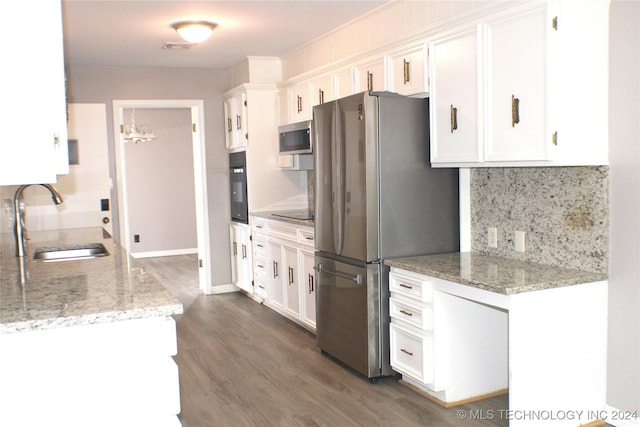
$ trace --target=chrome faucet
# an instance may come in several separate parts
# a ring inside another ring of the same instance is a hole
[[[25,232],[22,215],[20,208],[20,199],[23,191],[32,184],[27,184],[19,187],[16,191],[14,197],[14,234],[16,242],[16,257],[24,257],[25,253]],[[53,202],[57,205],[61,204],[63,201],[62,197],[58,191],[50,184],[34,184],[36,185],[40,185],[48,189],[51,194]]]

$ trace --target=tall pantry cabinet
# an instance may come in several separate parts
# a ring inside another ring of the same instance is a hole
[[[67,127],[65,84],[62,30],[61,1],[35,0],[26,2],[14,1],[0,3],[0,15],[7,18],[0,28],[0,34],[3,40],[15,40],[15,34],[21,34],[19,42],[5,43],[3,54],[5,61],[0,87],[3,100],[0,115],[0,126],[4,129],[0,146],[0,185],[40,183],[55,183],[57,174],[68,174]],[[25,31],[21,16],[28,16],[30,24],[39,31]]]

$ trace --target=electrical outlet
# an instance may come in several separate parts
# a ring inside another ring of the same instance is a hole
[[[495,227],[489,227],[487,228],[488,240],[488,247],[491,248],[497,248],[497,228]]]
[[[515,231],[515,236],[514,240],[515,244],[515,250],[518,252],[525,252],[525,245],[526,233],[523,231]]]

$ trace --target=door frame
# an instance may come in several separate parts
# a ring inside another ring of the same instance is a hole
[[[120,244],[130,255],[131,251],[131,241],[128,208],[128,202],[126,168],[126,157],[124,151],[124,141],[120,129],[120,125],[125,123],[124,110],[136,108],[144,109],[185,108],[191,110],[194,172],[194,182],[199,274],[199,288],[208,295],[212,292],[211,279],[211,272],[209,220],[206,174],[206,156],[204,122],[204,101],[200,99],[178,99],[176,100],[113,100],[113,113],[116,179],[118,199],[118,208],[120,239]]]

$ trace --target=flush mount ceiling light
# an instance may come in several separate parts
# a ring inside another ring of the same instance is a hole
[[[184,40],[190,43],[200,43],[209,38],[213,31],[217,26],[217,24],[205,21],[183,21],[172,24],[172,26]]]

